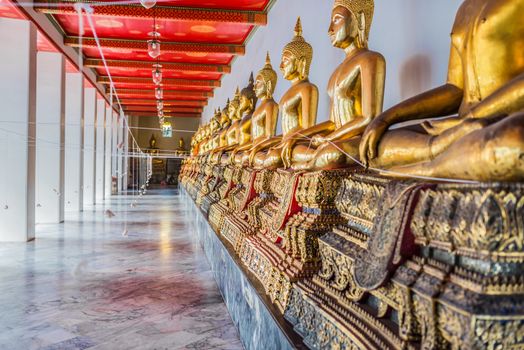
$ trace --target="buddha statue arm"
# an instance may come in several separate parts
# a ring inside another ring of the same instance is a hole
[[[314,85],[312,85],[308,88],[301,92],[302,104],[302,117],[303,119],[301,124],[303,128],[307,128],[310,126],[314,126],[316,122],[317,118],[318,108],[318,101],[319,97],[318,88]]]
[[[266,111],[265,134],[268,140],[276,135],[277,124],[279,111],[279,106],[276,102],[272,102],[274,103],[271,103]]]
[[[518,76],[475,106],[470,112],[469,117],[476,118],[484,118],[504,116],[520,111],[524,109],[524,73]]]
[[[282,140],[282,136],[274,136],[264,140],[253,145],[252,146],[250,150],[249,161],[250,166],[252,166],[253,165],[256,154],[261,151],[272,147],[279,144]]]
[[[236,153],[245,151],[249,150],[253,147],[253,143],[251,142],[248,143],[240,146],[237,146],[234,150],[235,155]]]
[[[329,133],[333,132],[336,128],[336,126],[334,122],[330,120],[313,126],[304,130],[300,130],[296,132],[295,131],[294,139],[298,139],[302,138],[309,141],[309,137],[319,134],[324,133]]]

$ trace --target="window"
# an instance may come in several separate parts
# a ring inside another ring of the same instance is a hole
[[[172,136],[172,126],[170,122],[164,122],[162,126],[162,136],[165,138],[171,138]]]

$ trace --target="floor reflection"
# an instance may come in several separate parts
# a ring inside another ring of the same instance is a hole
[[[27,244],[12,243],[0,245],[0,349],[242,349],[237,333],[214,281],[204,255],[190,230],[191,224],[186,222],[185,207],[173,193],[168,191],[150,191],[138,203],[137,207],[131,207],[132,197],[116,197],[103,205],[99,205],[80,214],[67,214],[67,223],[60,225],[37,225],[37,240]],[[104,215],[108,208],[117,215],[109,219]]]

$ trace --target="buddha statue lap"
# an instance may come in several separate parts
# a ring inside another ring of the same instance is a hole
[[[311,127],[316,123],[318,104],[318,88],[309,81],[308,77],[313,54],[313,47],[302,37],[302,26],[299,17],[295,29],[295,36],[292,41],[285,46],[283,51],[280,69],[285,79],[292,82],[292,86],[282,97],[279,104],[283,134],[265,141],[264,147],[259,146],[255,148],[256,154],[249,155],[253,160],[254,168],[275,169],[283,166],[288,167],[291,153],[302,131]]]
[[[360,137],[371,120],[382,112],[386,69],[385,59],[382,55],[368,49],[368,39],[374,11],[374,0],[368,0],[352,1],[348,0],[336,0],[333,7],[330,26],[328,32],[333,46],[344,50],[346,54],[343,63],[336,68],[328,83],[328,91],[331,101],[330,121],[321,124],[303,132],[307,136],[313,135],[311,144],[295,146],[292,156],[292,169],[297,170],[311,170],[332,169],[354,164],[354,159],[358,157],[358,148]]]
[[[376,168],[388,169],[398,174],[484,181],[514,181],[524,179],[524,115],[518,112],[524,110],[524,60],[515,57],[521,57],[524,46],[524,23],[522,19],[524,0],[465,0],[458,11],[451,35],[451,48],[447,84],[409,99],[389,109],[373,120],[364,133],[360,147],[361,161]],[[388,130],[393,124],[420,119],[430,119],[414,127]],[[441,120],[436,118],[449,116],[454,114],[458,116]]]
[[[261,100],[261,103],[253,113],[251,120],[251,142],[239,147],[235,150],[235,163],[237,166],[248,165],[250,154],[254,156],[259,150],[264,148],[264,144],[276,135],[276,125],[278,117],[279,105],[273,100],[273,94],[276,86],[277,78],[277,73],[272,69],[269,52],[266,57],[266,63],[264,67],[257,75],[254,86],[254,92],[257,98]]]

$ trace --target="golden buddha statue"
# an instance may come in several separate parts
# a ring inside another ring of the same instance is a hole
[[[284,47],[280,67],[285,79],[292,82],[292,86],[282,97],[279,104],[279,108],[282,114],[282,136],[275,137],[267,141],[265,145],[254,157],[254,168],[261,168],[274,169],[282,166],[289,167],[291,160],[292,151],[297,142],[296,138],[304,131],[316,123],[318,104],[318,88],[309,81],[308,77],[313,54],[313,47],[303,39],[301,22],[299,17],[295,29],[295,38]]]
[[[465,0],[458,11],[451,35],[451,48],[447,84],[409,99],[389,109],[373,120],[364,133],[360,147],[360,156],[364,164],[387,169],[398,173],[410,175],[490,181],[520,180],[524,179],[524,114],[515,113],[524,109],[524,59],[520,59],[524,48],[524,22],[521,17],[524,10],[524,0]],[[432,120],[415,126],[389,130],[390,126],[397,123],[428,118]],[[448,116],[457,113],[456,117],[437,120],[432,119]]]
[[[229,116],[229,110],[230,100],[228,99],[226,103],[226,106],[221,110],[220,125],[221,125],[220,130],[219,147],[223,147],[227,145],[227,131],[229,127],[231,124],[231,120]]]
[[[218,139],[218,146],[212,150],[208,161],[213,164],[217,164],[220,159],[221,153],[216,150],[227,146],[227,133],[231,124],[231,120],[229,114],[230,100],[228,99],[225,107],[220,111],[219,109],[220,115],[220,127],[217,133]]]
[[[221,127],[220,121],[221,115],[220,110],[215,110],[214,115],[211,119],[210,121],[211,127],[211,134],[209,138],[209,145],[207,149],[206,148],[206,153],[212,152],[215,149],[219,147],[219,143]]]
[[[181,137],[180,136],[179,141],[178,151],[183,152],[187,151],[186,150],[185,144],[185,140]]]
[[[331,169],[355,163],[346,153],[354,158],[358,157],[360,137],[371,120],[382,112],[386,70],[385,59],[381,54],[368,49],[368,39],[374,12],[374,0],[335,0],[328,32],[333,46],[344,50],[346,55],[345,59],[335,70],[328,83],[328,91],[331,101],[330,120],[326,122],[303,131],[302,134],[307,136],[314,135],[310,145],[299,145],[294,148],[292,168],[296,170],[308,170]]]
[[[228,146],[222,149],[221,164],[225,165],[233,163],[235,156],[235,149],[240,146],[247,144],[251,141],[251,116],[257,101],[254,91],[254,86],[253,75],[251,74],[249,81],[248,86],[241,90],[238,96],[238,108],[236,108],[236,112],[234,117],[234,121],[231,125],[228,131]]]
[[[240,96],[240,103],[238,113],[241,118],[238,128],[236,147],[232,151],[230,157],[230,162],[238,165],[242,165],[242,160],[243,154],[237,154],[238,152],[242,152],[246,150],[250,147],[252,139],[252,116],[258,99],[254,89],[254,80],[253,73],[251,73],[249,80],[248,86],[242,89]]]
[[[278,118],[279,106],[272,97],[275,90],[277,81],[277,75],[272,67],[269,53],[267,53],[266,60],[264,68],[259,71],[256,78],[254,86],[254,92],[257,98],[261,100],[259,107],[254,111],[251,120],[251,143],[245,145],[236,149],[236,152],[239,152],[235,160],[236,165],[252,165],[256,153],[271,144],[271,139],[276,135],[276,126]]]
[[[230,122],[229,126],[221,133],[220,143],[220,147],[214,150],[212,157],[213,163],[220,163],[223,153],[231,150],[236,145],[237,135],[238,126],[240,122],[240,117],[238,114],[238,110],[240,106],[240,91],[238,87],[237,87],[234,98],[230,101],[228,101],[227,108],[227,117]]]

